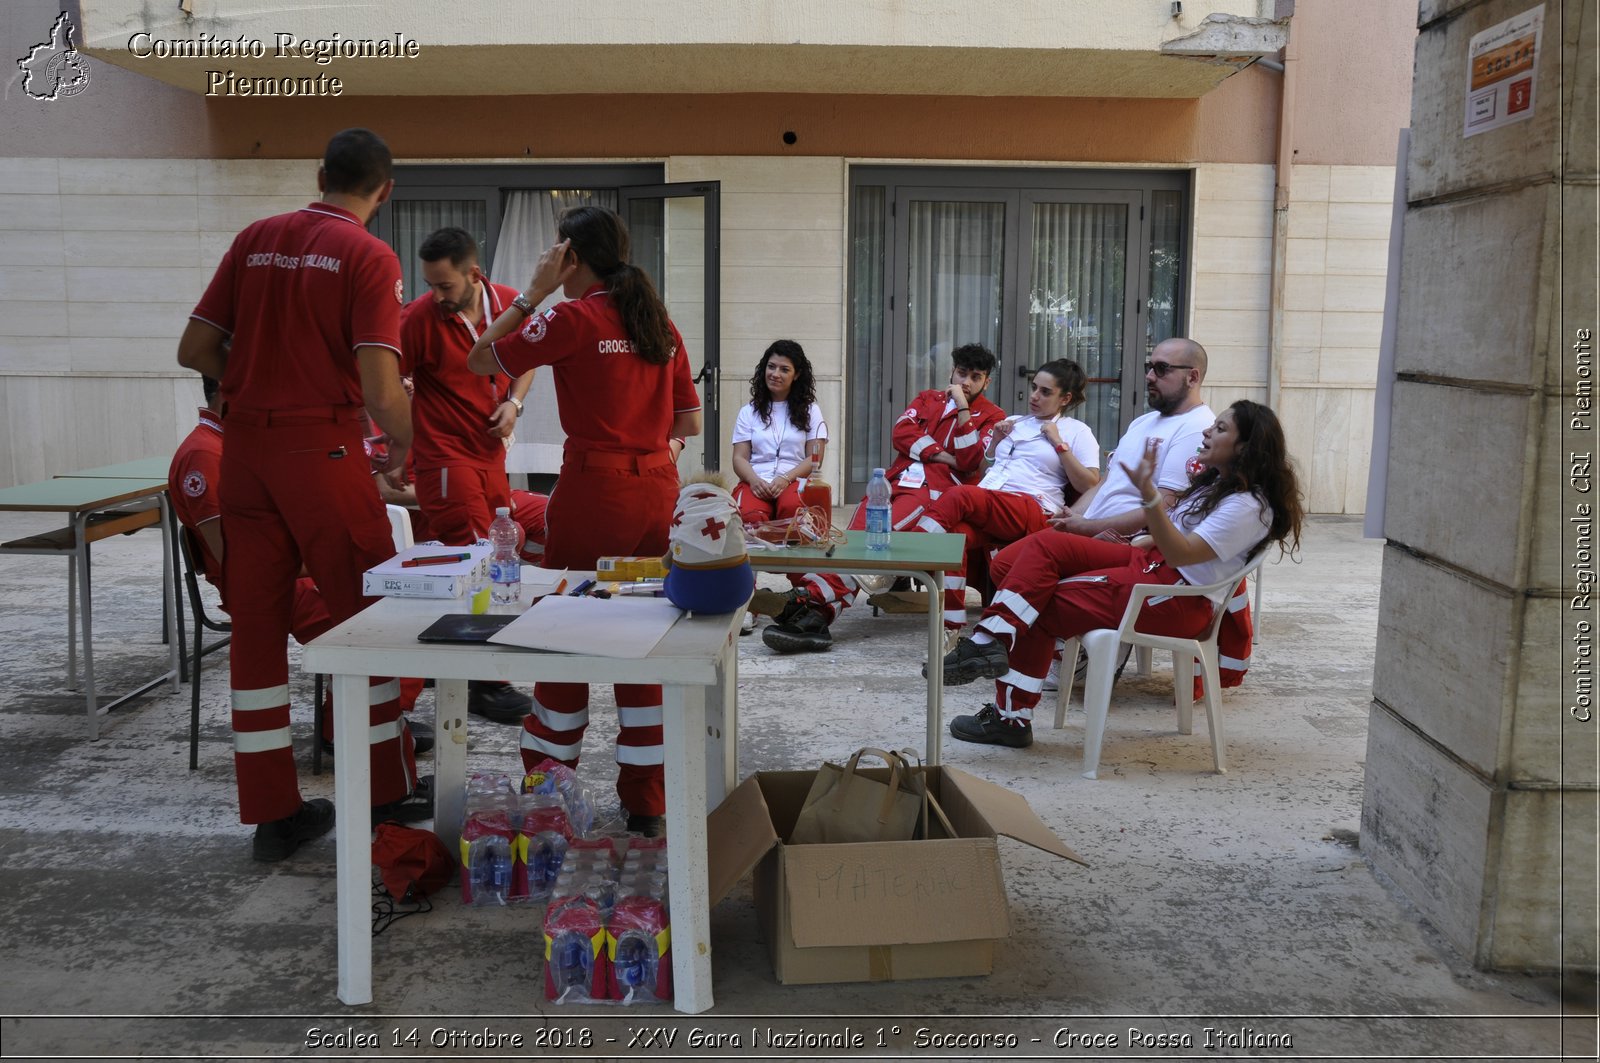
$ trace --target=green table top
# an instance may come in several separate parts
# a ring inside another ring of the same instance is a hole
[[[159,495],[167,489],[167,479],[164,475],[158,478],[137,479],[117,478],[64,477],[0,489],[0,511],[59,512],[77,512],[106,508],[117,503]]]
[[[100,478],[167,479],[171,462],[169,457],[149,457],[77,471],[57,474],[57,478]]]
[[[960,567],[965,549],[965,536],[950,533],[890,532],[890,548],[881,551],[867,549],[865,531],[850,531],[846,542],[835,547],[832,556],[815,547],[791,547],[779,550],[749,550],[751,566],[758,571],[851,571],[948,571]]]

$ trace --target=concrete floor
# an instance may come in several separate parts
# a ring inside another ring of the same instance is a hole
[[[866,1044],[837,1056],[980,1058],[1205,1054],[1208,1027],[1240,1036],[1255,1055],[1595,1058],[1594,1021],[1567,1019],[1595,987],[1471,970],[1363,862],[1357,838],[1382,549],[1350,519],[1314,520],[1300,562],[1267,566],[1263,635],[1244,686],[1225,695],[1229,773],[1213,775],[1202,714],[1191,737],[1175,733],[1168,666],[1118,685],[1098,782],[1080,777],[1081,711],[1056,732],[1046,716],[1029,751],[944,743],[946,762],[1023,793],[1045,822],[1094,865],[1086,869],[1001,838],[1013,930],[988,977],[791,988],[775,982],[745,883],[714,910],[716,1009],[691,1019],[660,1008],[551,1007],[540,997],[539,908],[464,909],[448,889],[431,912],[398,922],[375,940],[375,1004],[348,1009],[337,1002],[332,836],[271,867],[249,860],[249,830],[236,822],[224,655],[206,659],[200,770],[186,769],[189,690],[151,695],[105,718],[99,742],[85,741],[83,700],[65,688],[64,563],[44,558],[6,559],[0,623],[0,978],[3,1054],[242,1058],[299,1054],[338,1055],[374,1035],[383,1047],[355,1054],[599,1057],[741,1055],[820,1058],[858,1032]],[[778,658],[752,636],[740,644],[741,769],[810,767],[864,744],[921,745],[924,626],[920,616],[877,617],[859,607],[838,621],[831,654]],[[96,629],[102,690],[117,691],[156,667],[159,538],[148,532],[95,546]],[[332,795],[333,775],[310,776],[311,678],[295,674],[295,731],[306,795]],[[515,770],[516,730],[475,721],[470,768]],[[597,690],[585,777],[609,796],[609,692]],[[978,685],[946,691],[946,716],[975,710],[989,694]],[[935,1040],[934,1036],[1016,1035],[1014,1050]],[[0,514],[0,540],[44,529],[36,518]],[[739,1039],[722,1050],[689,1045],[694,1031]],[[786,1048],[768,1042],[767,1029],[822,1038]],[[1130,1029],[1172,1042],[1130,1044]],[[418,710],[431,723],[431,691]],[[1219,1055],[1246,1050],[1223,1039]]]

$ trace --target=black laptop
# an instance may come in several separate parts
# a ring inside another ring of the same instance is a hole
[[[417,636],[419,641],[441,643],[481,643],[518,618],[519,614],[447,614],[442,616]]]

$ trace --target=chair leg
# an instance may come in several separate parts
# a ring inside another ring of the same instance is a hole
[[[191,708],[189,742],[189,767],[191,771],[196,770],[198,765],[198,747],[200,716],[200,702],[202,667],[202,646],[204,629],[197,616],[195,620],[195,649],[193,661],[191,692]]]
[[[1153,648],[1145,645],[1136,645],[1134,649],[1135,653],[1135,675],[1142,677],[1148,677],[1152,674],[1153,664]]]
[[[312,775],[320,775],[322,767],[322,739],[326,713],[323,697],[323,675],[316,672],[314,686],[315,707],[314,712],[314,728],[312,762]]]
[[[1097,780],[1100,755],[1114,677],[1118,644],[1117,632],[1108,628],[1085,632],[1081,641],[1089,659],[1083,697],[1085,716],[1085,729],[1083,777]]]
[[[1215,769],[1218,774],[1226,773],[1224,746],[1224,735],[1221,709],[1220,676],[1216,648],[1207,646],[1201,661],[1204,677],[1204,699],[1212,745]]]
[[[1193,689],[1195,672],[1195,659],[1188,651],[1174,650],[1173,658],[1174,703],[1177,711],[1178,725],[1178,733],[1186,735],[1192,734]]]
[[[1054,723],[1054,727],[1058,730],[1065,726],[1065,720],[1071,698],[1075,685],[1076,668],[1080,650],[1080,643],[1078,639],[1065,640],[1061,653],[1060,667],[1058,673],[1058,695]]]

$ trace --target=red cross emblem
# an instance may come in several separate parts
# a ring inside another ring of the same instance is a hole
[[[714,518],[708,518],[701,532],[713,541],[720,539],[720,532],[727,527],[726,523],[718,521]]]

